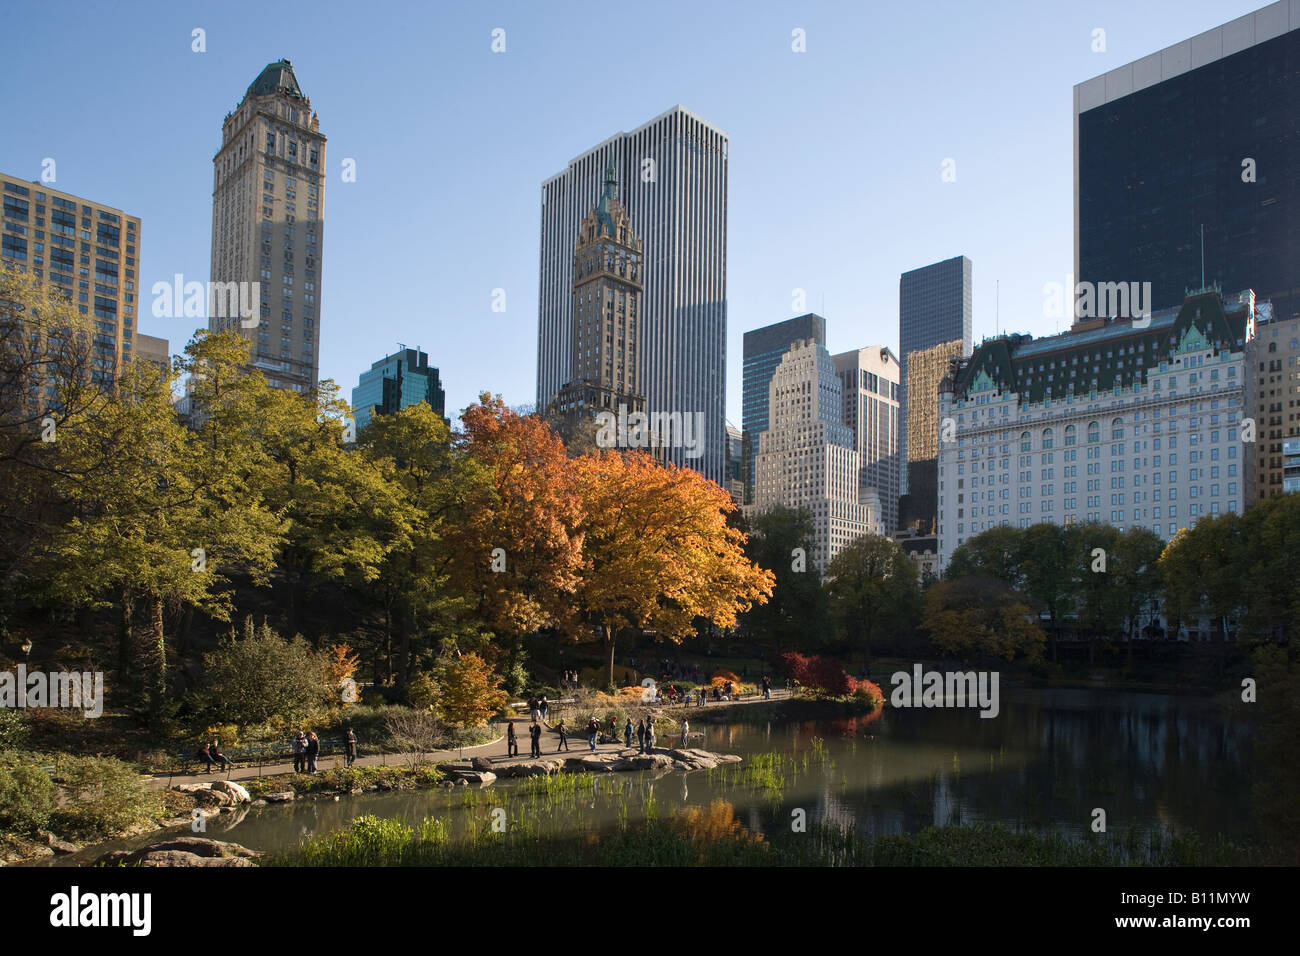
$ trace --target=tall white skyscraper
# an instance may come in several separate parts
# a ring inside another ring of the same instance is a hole
[[[238,328],[250,341],[250,364],[264,373],[273,386],[301,391],[316,387],[319,365],[319,323],[325,155],[325,141],[309,99],[302,93],[288,59],[269,64],[251,84],[237,108],[223,121],[222,146],[214,158],[211,282],[257,284],[258,294],[247,319],[237,314],[209,315],[211,331]]]
[[[808,511],[814,527],[814,552],[807,557],[823,573],[831,560],[852,540],[870,531],[880,532],[879,517],[864,501],[860,489],[861,458],[855,448],[854,431],[843,423],[843,393],[841,380],[827,349],[810,340],[795,343],[784,356],[769,382],[769,427],[760,435],[753,507],[745,509],[755,515],[778,505]]]
[[[573,377],[573,264],[576,238],[593,197],[601,195],[607,169],[613,164],[622,199],[644,249],[643,292],[639,377],[647,411],[704,416],[704,454],[691,458],[683,447],[665,449],[667,459],[696,469],[721,485],[725,480],[726,446],[725,418],[727,135],[678,105],[631,132],[621,132],[572,160],[566,169],[542,183],[537,406],[544,409]]]
[[[897,525],[900,472],[900,362],[891,350],[882,345],[839,353],[831,358],[843,385],[844,421],[854,434],[855,446],[861,460],[861,486],[865,492],[874,490],[879,500],[879,515],[883,533],[892,534]]]

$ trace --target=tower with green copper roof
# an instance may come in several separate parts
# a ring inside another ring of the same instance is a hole
[[[210,331],[237,330],[249,341],[249,366],[262,372],[273,386],[302,392],[316,387],[321,321],[321,285],[324,217],[325,136],[321,134],[319,119],[287,58],[266,64],[247,88],[242,100],[223,120],[221,145],[214,158],[211,282],[243,290],[240,299],[248,304],[249,315],[211,308],[208,323]]]

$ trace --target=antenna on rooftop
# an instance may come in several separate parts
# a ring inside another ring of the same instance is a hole
[[[1201,262],[1201,289],[1205,290],[1205,276],[1204,253],[1204,226],[1202,222],[1200,226]]]

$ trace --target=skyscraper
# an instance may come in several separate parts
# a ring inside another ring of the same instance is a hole
[[[611,162],[623,187],[623,204],[643,243],[643,309],[638,355],[639,378],[649,412],[703,417],[706,427],[704,455],[691,459],[682,448],[668,448],[669,460],[695,468],[721,485],[725,477],[726,220],[728,140],[726,134],[678,106],[630,132],[620,132],[572,160],[564,170],[542,183],[537,406],[544,409],[564,385],[573,379],[573,261],[580,224]]]
[[[769,425],[769,386],[773,374],[784,355],[794,343],[809,340],[824,347],[826,342],[825,319],[818,315],[811,313],[743,333],[742,391],[742,429],[745,459],[744,464],[745,504],[752,504],[754,499],[755,464],[761,436]]]
[[[964,343],[958,339],[911,353],[909,359],[905,397],[909,397],[905,427],[907,448],[901,456],[906,460],[907,493],[900,496],[898,512],[898,529],[913,529],[923,535],[934,534],[938,510],[939,390],[952,360],[961,358],[967,353]]]
[[[861,466],[860,483],[865,501],[873,490],[879,501],[879,522],[885,534],[891,534],[897,526],[899,490],[900,366],[897,358],[887,347],[875,346],[833,355],[832,360],[842,383],[844,408],[843,421],[852,431]]]
[[[783,356],[769,383],[770,422],[760,437],[756,466],[755,499],[751,512],[757,514],[777,506],[802,509],[811,517],[814,531],[810,562],[822,573],[840,550],[856,538],[879,527],[879,519],[862,500],[860,484],[861,460],[854,446],[854,432],[843,423],[842,383],[826,348],[813,341],[795,343]]]
[[[374,363],[370,369],[360,375],[358,384],[352,391],[352,404],[357,428],[365,427],[375,414],[390,414],[421,402],[429,404],[438,415],[445,417],[445,392],[441,383],[438,368],[429,366],[429,355],[417,349],[405,348]]]
[[[580,429],[596,413],[605,409],[619,415],[620,405],[629,412],[644,410],[645,402],[640,387],[638,356],[642,308],[642,244],[636,237],[625,207],[619,200],[615,166],[610,161],[600,195],[581,224],[572,267],[573,352],[570,363],[573,378],[562,387],[553,400],[569,431]]]
[[[907,430],[909,425],[908,400],[914,391],[908,388],[908,362],[910,353],[931,348],[941,343],[957,340],[962,342],[962,355],[970,354],[973,336],[972,262],[963,255],[903,273],[899,279],[899,351],[904,391],[900,405],[902,428],[901,442],[900,493],[907,494],[910,485]],[[934,399],[937,408],[937,394]]]
[[[109,384],[132,358],[134,336],[138,331],[140,281],[137,276],[142,221],[110,206],[51,188],[41,181],[29,182],[1,174],[4,229],[0,241],[0,259],[15,264],[65,293],[94,326],[91,359],[91,380],[100,384]],[[54,399],[52,383],[35,386],[44,389],[43,401]]]
[[[1260,301],[1272,301],[1274,318],[1286,320],[1300,315],[1300,191],[1300,1],[1283,0],[1074,86],[1075,277],[1088,283],[1151,282],[1151,310],[1179,307],[1186,292],[1214,284],[1225,290],[1253,289]]]
[[[221,147],[214,159],[211,283],[247,283],[241,293],[252,301],[252,316],[210,314],[211,331],[238,329],[250,340],[250,365],[262,371],[273,386],[303,391],[316,387],[318,373],[325,141],[309,99],[302,93],[288,59],[268,64],[249,87],[237,108],[223,122]],[[255,302],[250,296],[254,283],[258,291]]]

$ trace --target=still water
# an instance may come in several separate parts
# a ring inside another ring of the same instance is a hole
[[[775,781],[743,780],[743,767],[691,773],[616,773],[597,776],[594,785],[561,796],[526,793],[524,781],[500,781],[489,787],[370,794],[251,809],[238,818],[213,818],[205,835],[269,852],[295,846],[304,837],[343,827],[358,815],[397,816],[413,824],[429,816],[445,819],[453,834],[466,834],[500,804],[512,820],[523,811],[539,833],[597,832],[653,811],[663,817],[679,806],[705,806],[719,796],[735,806],[737,819],[756,832],[789,825],[793,811],[803,809],[809,821],[834,822],[872,836],[914,832],[932,825],[994,823],[1077,836],[1089,829],[1094,808],[1105,809],[1109,832],[1171,830],[1249,841],[1259,837],[1251,812],[1250,723],[1231,717],[1210,700],[1169,695],[1092,690],[1003,690],[1001,715],[983,720],[975,709],[888,709],[871,716],[783,723],[760,718],[711,725],[693,724],[692,746],[749,757],[774,752],[783,756]],[[60,864],[82,862],[109,849],[158,842],[159,833],[55,860]]]

